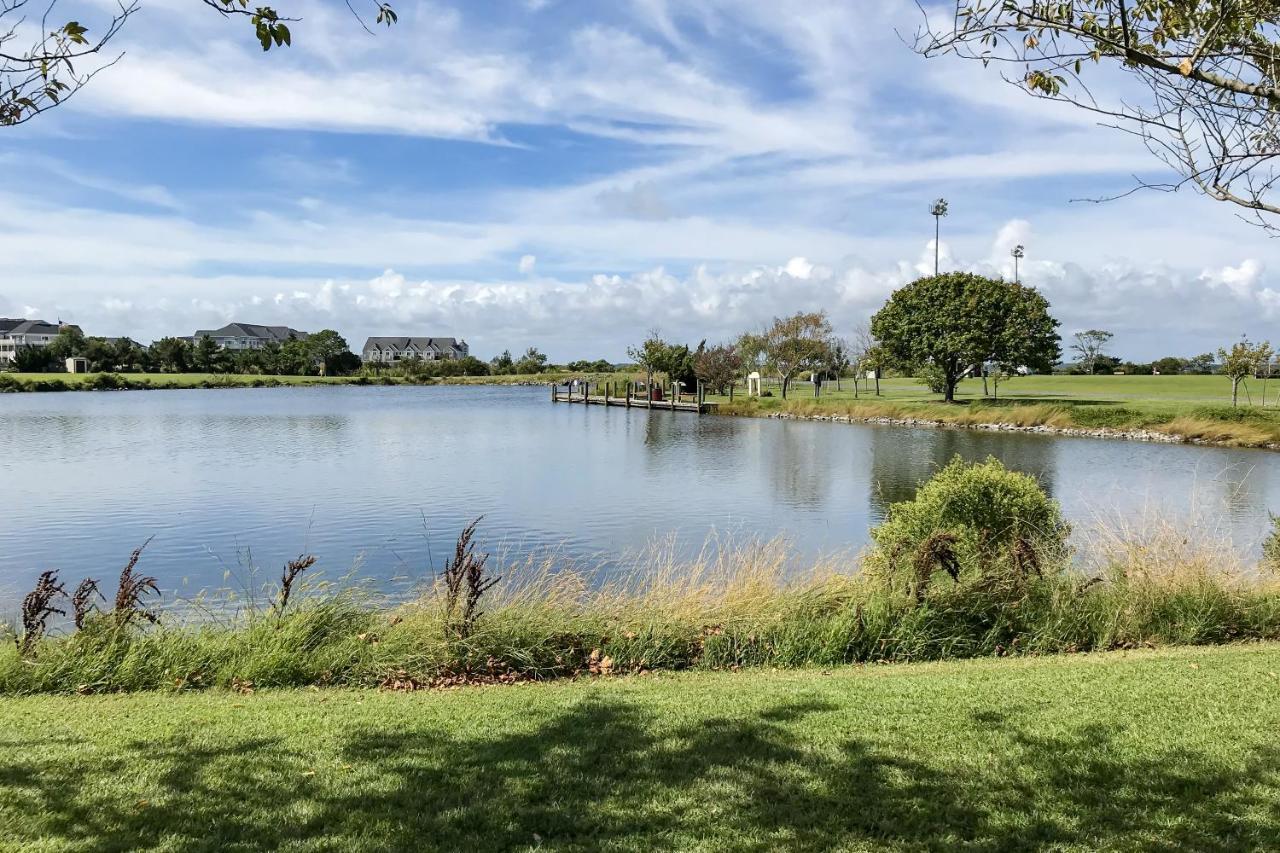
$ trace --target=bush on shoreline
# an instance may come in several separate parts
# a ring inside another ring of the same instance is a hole
[[[987,464],[951,466],[912,503],[895,506],[861,572],[855,558],[827,557],[798,570],[783,542],[720,548],[683,562],[660,546],[637,558],[631,572],[601,578],[550,559],[501,568],[504,581],[482,597],[468,631],[458,631],[445,580],[406,603],[388,603],[356,590],[296,592],[289,607],[208,611],[206,617],[184,619],[171,609],[156,626],[99,613],[80,632],[38,639],[25,657],[13,640],[0,649],[0,694],[94,692],[345,685],[401,688],[670,670],[920,661],[981,656],[1065,653],[1175,644],[1205,644],[1254,639],[1280,639],[1280,586],[1272,575],[1245,569],[1226,548],[1191,544],[1184,530],[1155,526],[1142,535],[1119,533],[1093,544],[1081,563],[1066,567],[1057,510],[1027,478]],[[886,549],[901,541],[927,542],[940,530],[955,536],[956,579],[934,570],[927,588],[904,588],[901,576],[886,570]],[[981,538],[985,526],[1011,519],[1015,530],[1052,531],[1037,540],[1041,571],[1029,571],[1010,551],[1025,535]],[[995,514],[939,511],[939,504],[976,481],[982,498],[1000,504]]]

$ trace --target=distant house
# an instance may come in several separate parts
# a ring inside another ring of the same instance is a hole
[[[362,360],[366,362],[381,363],[392,363],[404,360],[415,360],[432,361],[465,358],[469,353],[468,343],[449,337],[371,337],[366,340],[362,352]]]
[[[271,343],[283,343],[291,339],[304,340],[308,338],[309,334],[284,326],[268,326],[235,322],[215,330],[198,330],[186,340],[194,344],[204,337],[210,337],[222,350],[245,350],[260,349]]]
[[[46,346],[64,329],[80,330],[78,326],[59,322],[55,324],[40,320],[0,318],[0,363],[13,363],[18,347],[29,346]]]

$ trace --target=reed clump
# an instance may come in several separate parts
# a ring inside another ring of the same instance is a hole
[[[605,571],[550,555],[503,566],[499,583],[474,548],[475,526],[461,537],[449,570],[409,601],[389,604],[358,588],[295,587],[287,606],[181,618],[167,610],[159,624],[92,613],[78,630],[54,624],[35,633],[25,656],[17,644],[0,651],[0,694],[342,685],[412,689],[425,686],[582,676],[595,677],[660,670],[811,666],[1081,652],[1152,645],[1197,644],[1280,638],[1280,587],[1273,564],[1250,565],[1227,543],[1188,530],[1169,520],[1097,529],[1071,554],[1058,509],[1033,480],[988,463],[952,463],[912,501],[894,505],[867,553],[799,561],[786,542],[712,542],[690,560],[666,540]],[[48,585],[31,610],[51,619],[56,596]]]

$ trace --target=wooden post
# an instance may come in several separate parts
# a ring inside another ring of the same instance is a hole
[[[632,389],[632,385],[630,381],[628,381],[626,387],[626,398],[625,407],[629,409],[631,407]]]
[[[553,382],[551,385],[551,399],[552,403],[557,402],[557,395],[556,384]]]
[[[604,404],[606,408],[609,406],[610,395],[611,387],[611,383],[606,383],[604,393]]]

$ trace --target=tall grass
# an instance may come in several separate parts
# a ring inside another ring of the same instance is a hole
[[[408,686],[697,668],[776,667],[1088,651],[1164,644],[1199,644],[1280,637],[1280,584],[1218,541],[1193,539],[1174,525],[1156,525],[1136,530],[1115,529],[1097,533],[1074,567],[1010,585],[937,576],[921,601],[860,570],[860,560],[843,554],[800,563],[785,542],[718,544],[691,560],[678,558],[669,543],[659,543],[622,570],[605,575],[549,557],[501,567],[505,579],[485,600],[484,613],[465,636],[452,629],[442,589],[430,584],[409,604],[388,605],[355,590],[297,592],[288,612],[245,609],[211,619],[169,612],[157,626],[92,616],[78,632],[41,637],[25,659],[12,641],[0,649],[0,693],[75,692],[317,685]]]

